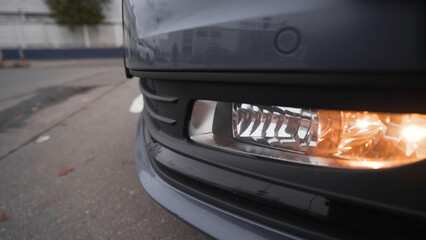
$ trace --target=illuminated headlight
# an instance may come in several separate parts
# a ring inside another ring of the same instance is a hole
[[[241,103],[227,103],[199,100],[194,105],[189,131],[190,136],[193,141],[231,151],[269,158],[315,165],[336,167],[359,168],[384,168],[398,166],[426,159],[426,115],[414,114],[399,114],[309,109],[278,106],[266,106]]]

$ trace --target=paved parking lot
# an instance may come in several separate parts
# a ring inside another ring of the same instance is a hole
[[[133,143],[138,115],[129,111],[139,92],[136,79],[126,80],[121,65],[122,59],[104,60],[60,61],[50,62],[33,62],[30,68],[0,70],[0,239],[207,239],[209,238],[169,213],[153,201],[143,190],[136,175],[133,151]]]

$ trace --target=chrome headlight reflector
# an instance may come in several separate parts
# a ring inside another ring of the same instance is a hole
[[[330,110],[257,105],[242,103],[228,103],[200,100],[195,102],[190,123],[189,135],[193,141],[231,151],[280,160],[323,166],[349,168],[385,168],[398,166],[426,159],[426,115],[365,112]]]

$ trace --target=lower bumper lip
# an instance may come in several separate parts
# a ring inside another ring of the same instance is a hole
[[[206,233],[218,239],[302,239],[292,234],[282,232],[242,217],[195,198],[177,189],[166,182],[155,172],[153,168],[145,147],[145,142],[143,134],[144,123],[142,117],[139,121],[136,139],[135,140],[135,153],[137,172],[142,185],[149,195],[161,205],[180,218]]]

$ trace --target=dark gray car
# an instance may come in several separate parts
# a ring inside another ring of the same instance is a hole
[[[425,94],[426,46],[425,5],[424,1],[398,1],[270,0],[266,1],[242,0],[218,1],[194,0],[157,0],[151,1],[123,0],[124,60],[127,77],[139,77],[140,89],[144,96],[144,110],[140,118],[135,146],[137,170],[143,187],[162,206],[199,229],[218,239],[345,239],[349,238],[426,239],[426,174],[426,107]],[[144,45],[144,56],[140,56],[140,42]]]

